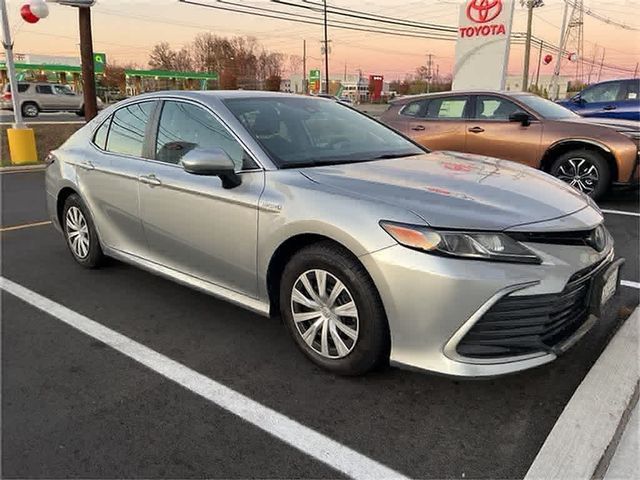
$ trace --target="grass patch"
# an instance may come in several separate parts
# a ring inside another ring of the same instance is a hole
[[[33,129],[36,137],[36,144],[39,162],[42,162],[49,152],[57,148],[76,131],[84,125],[82,124],[49,124],[43,125],[33,124],[28,126]],[[6,131],[11,127],[6,125],[0,125],[0,166],[10,166],[11,164]]]

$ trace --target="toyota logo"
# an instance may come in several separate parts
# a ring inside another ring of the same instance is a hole
[[[468,18],[472,21],[478,23],[485,23],[493,20],[500,15],[502,8],[502,0],[470,0],[467,6],[466,13]]]

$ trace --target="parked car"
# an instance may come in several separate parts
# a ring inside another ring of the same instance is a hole
[[[312,97],[250,91],[184,92],[156,92],[132,98],[106,109],[49,156],[46,174],[47,204],[52,221],[63,233],[73,258],[83,267],[98,267],[108,255],[264,314],[279,314],[302,352],[320,367],[342,374],[362,374],[387,362],[457,376],[493,376],[549,363],[583,336],[616,291],[621,260],[614,260],[613,241],[593,200],[549,175],[516,163],[455,153],[432,153],[377,121],[337,102]]]
[[[612,184],[637,184],[639,179],[638,152],[640,141],[639,123],[633,121],[598,119],[584,119],[562,106],[532,94],[508,92],[448,92],[436,94],[405,97],[393,102],[390,108],[381,116],[381,120],[408,135],[421,144],[433,150],[449,150],[476,154],[514,161],[544,170],[594,198],[602,196]]]
[[[627,79],[625,80],[612,80],[591,85],[568,100],[557,102],[584,117],[597,117],[617,119],[640,120],[640,79]]]
[[[76,93],[67,85],[63,84],[41,83],[19,83],[18,88],[21,110],[24,117],[37,117],[40,112],[74,112],[80,116],[84,116],[84,97]],[[6,84],[3,90],[0,108],[11,110],[13,109],[11,88],[9,84]],[[104,105],[102,101],[98,98],[98,108],[102,109]]]

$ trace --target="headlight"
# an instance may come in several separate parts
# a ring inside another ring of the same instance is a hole
[[[503,233],[485,232],[468,232],[437,230],[427,227],[403,224],[385,221],[381,221],[380,226],[400,244],[409,248],[440,255],[473,259],[522,263],[541,263],[541,259],[534,253],[522,244]]]

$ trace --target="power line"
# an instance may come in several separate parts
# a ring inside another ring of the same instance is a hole
[[[582,2],[578,5],[575,1],[571,0],[564,0],[568,5],[574,8],[581,8],[583,13],[602,22],[622,28],[627,30],[640,31],[640,28],[634,27],[624,23],[614,20],[610,18],[597,13],[589,8],[583,6]]]

